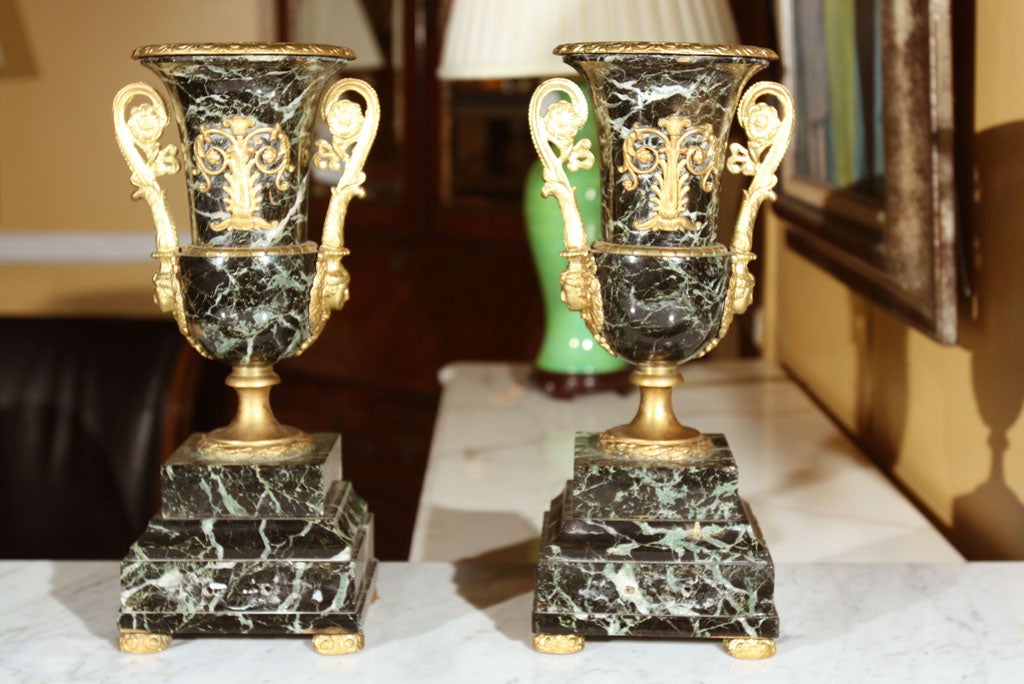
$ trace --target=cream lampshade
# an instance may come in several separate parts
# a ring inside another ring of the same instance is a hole
[[[374,29],[361,0],[291,0],[288,5],[289,19],[292,37],[295,41],[343,46],[351,48],[357,57],[348,67],[346,71],[363,73],[383,69],[386,65],[386,60],[378,42]],[[311,178],[317,183],[331,187],[336,185],[341,175],[340,171],[319,168],[312,166]],[[316,139],[329,139],[329,133],[322,115],[318,113],[315,131]]]
[[[536,0],[453,0],[445,32],[438,78],[452,80],[526,78],[559,75],[577,76],[575,72],[552,54],[552,48],[561,43],[584,41],[652,41],[718,43],[738,43],[736,26],[727,0]]]
[[[349,71],[364,72],[384,68],[385,59],[368,16],[361,0],[293,0],[289,4],[290,21],[293,35],[297,41],[344,46],[353,50],[357,59],[348,67]]]

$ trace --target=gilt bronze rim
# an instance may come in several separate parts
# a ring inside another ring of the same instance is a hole
[[[135,49],[132,54],[133,60],[158,57],[204,56],[304,56],[352,60],[356,57],[355,53],[347,47],[318,44],[267,42],[246,42],[242,43],[183,43],[148,45]]]
[[[180,247],[180,255],[185,256],[194,256],[212,258],[244,258],[274,256],[272,257],[312,254],[317,253],[318,247],[316,243],[308,241],[295,245],[251,246],[241,247],[201,245],[188,245]],[[348,254],[348,250],[339,250],[342,255]]]
[[[709,44],[678,42],[663,42],[645,41],[639,42],[610,41],[606,42],[584,42],[560,44],[552,52],[556,55],[583,55],[592,54],[605,55],[620,54],[643,55],[663,55],[687,57],[712,56],[778,60],[778,55],[772,50],[756,46]]]
[[[632,245],[626,245],[601,241],[596,241],[591,245],[591,250],[596,253],[607,253],[626,256],[661,258],[693,258],[721,256],[729,253],[728,248],[720,244],[709,246],[681,247],[667,247]]]

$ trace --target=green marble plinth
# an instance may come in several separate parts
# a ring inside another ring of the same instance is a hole
[[[161,634],[360,634],[375,572],[372,517],[365,503],[341,477],[341,438],[335,434],[316,434],[310,452],[282,464],[212,464],[196,447],[197,435],[186,441],[161,469],[162,507],[122,562],[119,628]]]
[[[774,566],[762,536],[744,502],[738,496],[736,463],[724,435],[710,435],[715,448],[707,455],[677,463],[606,455],[598,449],[595,433],[577,433],[573,477],[544,518],[533,615],[533,631],[537,634],[696,638],[777,638],[779,625],[774,603]]]
[[[315,434],[313,448],[305,453],[280,464],[224,464],[212,460],[197,448],[200,434],[191,435],[161,468],[162,517],[169,519],[225,516],[239,518],[297,518],[318,517],[324,514],[329,489],[341,476],[341,443],[338,434]]]

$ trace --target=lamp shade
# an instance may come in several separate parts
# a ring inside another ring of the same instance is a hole
[[[371,71],[385,67],[385,60],[368,15],[360,0],[294,0],[290,5],[291,21],[295,39],[302,42],[318,43],[348,47],[355,53],[356,59],[348,68],[353,71]]]
[[[734,43],[738,41],[736,26],[727,0],[506,0],[453,0],[444,36],[438,78],[454,80],[531,78],[558,75],[576,75],[573,70],[552,54],[552,48],[561,43],[588,41],[656,41],[710,43]]]

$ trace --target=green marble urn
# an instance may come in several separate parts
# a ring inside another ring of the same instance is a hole
[[[751,233],[760,204],[774,196],[775,172],[787,147],[793,126],[792,97],[781,84],[760,81],[743,91],[750,78],[777,57],[772,51],[756,47],[666,43],[594,43],[561,44],[554,51],[581,74],[590,91],[599,140],[602,214],[602,237],[589,244],[567,171],[594,164],[589,142],[576,136],[590,115],[584,93],[570,80],[553,78],[539,85],[530,104],[530,128],[544,171],[543,196],[556,198],[562,214],[566,269],[560,276],[563,301],[580,315],[601,346],[636,367],[629,380],[640,389],[640,404],[633,421],[598,433],[577,435],[574,476],[545,519],[534,613],[535,646],[546,652],[571,652],[582,648],[584,636],[656,636],[724,638],[731,654],[758,657],[772,653],[779,625],[772,598],[774,576],[770,555],[738,495],[736,465],[726,439],[680,424],[672,408],[672,388],[681,383],[679,365],[709,353],[726,334],[735,314],[744,312],[752,300]],[[718,205],[723,172],[752,176],[729,247],[718,243]],[[747,134],[747,145],[726,142],[735,118]],[[569,96],[545,108],[552,92]]]
[[[349,275],[342,265],[344,215],[351,198],[362,195],[363,166],[380,121],[376,92],[362,80],[343,79],[324,89],[355,55],[347,48],[316,45],[272,44],[151,45],[137,49],[132,56],[156,73],[171,94],[171,109],[180,134],[190,210],[191,244],[181,246],[157,178],[180,171],[176,145],[160,146],[159,140],[170,119],[161,97],[145,82],[125,86],[113,100],[115,133],[137,189],[133,197],[147,200],[156,226],[158,271],[154,279],[158,306],[173,314],[181,332],[201,355],[233,366],[227,383],[239,392],[239,411],[231,425],[204,436],[201,448],[227,456],[271,458],[312,444],[311,438],[297,429],[278,424],[269,408],[269,388],[279,380],[271,368],[276,362],[302,353],[317,339],[333,309],[340,309],[348,298]],[[307,202],[310,161],[322,168],[345,169],[333,192],[320,245],[307,240]],[[313,142],[312,133],[319,104],[333,139]],[[365,109],[346,96],[352,92],[363,98]]]
[[[380,113],[375,91],[363,80],[335,78],[354,55],[349,48],[310,44],[244,43],[155,45],[138,48],[132,56],[155,73],[170,94],[170,114],[161,96],[145,82],[128,85],[117,93],[113,105],[115,133],[136,190],[133,198],[147,200],[156,228],[155,302],[174,317],[182,334],[200,354],[233,367],[226,383],[238,392],[238,410],[230,425],[189,438],[161,469],[162,509],[127,556],[122,567],[121,648],[136,653],[165,647],[173,634],[313,634],[319,652],[355,651],[362,643],[361,621],[373,572],[371,515],[341,476],[340,435],[311,435],[277,421],[270,407],[270,389],[280,381],[272,365],[302,353],[318,338],[332,310],[341,309],[348,297],[349,275],[342,264],[344,216],[351,198],[363,195],[363,165],[376,134]],[[307,239],[309,164],[342,172],[332,195],[319,246]],[[191,242],[181,246],[158,179],[183,168],[188,193]],[[183,145],[161,145],[160,138],[173,115]],[[318,108],[329,126],[331,140],[312,140]]]

